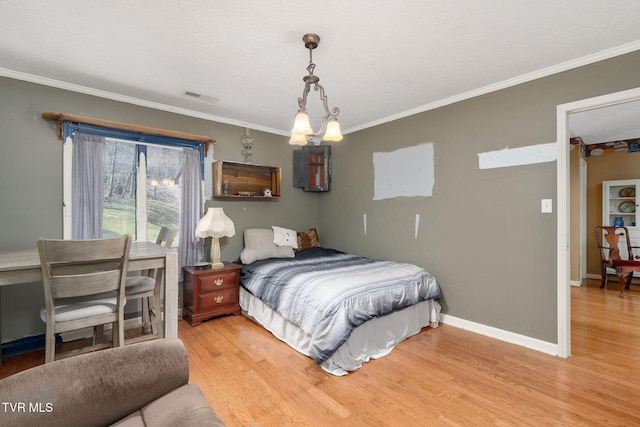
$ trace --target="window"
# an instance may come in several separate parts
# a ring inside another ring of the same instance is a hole
[[[65,122],[64,175],[64,228],[64,238],[71,238],[73,221],[71,210],[66,208],[71,206],[73,149],[71,143],[76,132],[104,137],[104,155],[102,165],[102,185],[103,199],[101,229],[103,237],[128,234],[136,241],[154,241],[159,231],[160,227],[164,226],[180,230],[184,148],[194,148],[200,150],[200,178],[203,172],[203,144],[194,141],[144,134],[79,123]],[[97,208],[90,208],[91,212],[96,212]],[[99,190],[93,187],[92,194]]]
[[[136,240],[154,240],[162,226],[178,230],[179,226],[181,199],[180,180],[183,162],[183,154],[181,149],[175,147],[135,143],[130,141],[106,138],[104,160],[104,184],[103,237],[129,234]]]

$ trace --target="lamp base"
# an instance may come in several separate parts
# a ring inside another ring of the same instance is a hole
[[[210,268],[212,269],[221,268],[225,265],[221,262],[220,255],[220,247],[218,238],[213,237],[211,242],[210,259]]]

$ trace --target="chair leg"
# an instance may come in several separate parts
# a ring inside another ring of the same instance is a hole
[[[624,288],[628,278],[630,275],[630,273],[619,273],[619,277],[620,295],[618,295],[622,298],[624,298]]]
[[[45,363],[49,363],[54,361],[55,357],[55,346],[56,344],[55,339],[55,335],[52,329],[47,328],[46,334],[45,351]]]
[[[145,297],[145,301],[147,305],[147,312],[149,317],[149,321],[152,335],[157,335],[158,331],[157,324],[157,319],[154,301],[152,297]]]
[[[149,299],[150,298],[146,297],[141,298],[142,312],[142,321],[143,325],[142,332],[145,333],[149,332],[151,330],[154,334],[151,316],[151,307],[149,303]]]
[[[633,273],[630,273],[628,276],[627,281],[626,279],[625,289],[629,290],[630,289],[630,285],[633,277]]]
[[[118,327],[118,323],[119,322],[115,321],[111,324],[111,347],[118,347],[118,336],[119,336],[117,332]]]
[[[94,327],[94,340],[93,344],[98,344],[102,342],[104,338],[103,336],[104,334],[104,325],[98,325]]]
[[[607,268],[605,264],[601,263],[601,283],[600,288],[602,289],[606,287],[608,277],[607,272]]]
[[[125,345],[124,332],[124,319],[114,322],[112,328],[113,332],[112,339],[113,339],[112,346],[115,347],[122,347]]]

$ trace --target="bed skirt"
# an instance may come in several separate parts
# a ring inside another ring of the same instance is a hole
[[[441,308],[437,300],[430,299],[382,317],[373,318],[355,329],[350,336],[329,359],[320,365],[323,370],[337,376],[341,376],[358,369],[366,362],[373,358],[379,358],[389,354],[394,347],[403,340],[420,332],[423,327],[429,326],[433,328],[438,326]],[[246,290],[240,286],[240,304],[243,315],[261,325],[275,336],[299,352],[309,356],[309,350],[310,336],[297,326],[284,318]]]

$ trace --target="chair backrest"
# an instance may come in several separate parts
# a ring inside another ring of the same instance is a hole
[[[602,262],[608,262],[612,260],[625,259],[631,260],[634,258],[629,237],[628,229],[624,226],[596,226],[595,231],[598,247],[599,248]]]
[[[177,233],[177,230],[175,230],[162,226],[159,232],[156,240],[156,244],[167,248],[171,247]],[[141,272],[141,275],[153,278],[156,281],[158,269],[152,269],[150,270],[145,270]]]
[[[162,226],[159,232],[156,240],[156,244],[166,247],[170,247],[172,244],[175,237],[178,231]]]
[[[46,303],[48,312],[53,312],[54,300],[60,298],[93,295],[111,291],[119,291],[118,298],[124,299],[124,289],[129,257],[130,239],[128,235],[112,238],[81,240],[38,239],[37,243],[41,264]]]

